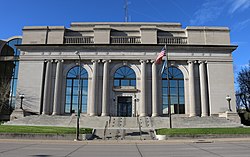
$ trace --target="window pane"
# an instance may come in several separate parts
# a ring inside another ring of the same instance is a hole
[[[67,87],[66,90],[66,95],[71,95],[71,87]]]
[[[184,87],[184,81],[183,80],[179,80],[179,87]]]
[[[78,105],[79,104],[74,104],[76,103],[72,104],[72,112],[77,113]]]
[[[131,80],[131,86],[136,86],[136,80]]]
[[[70,113],[70,104],[66,104],[65,108],[65,112],[68,113]]]
[[[170,88],[170,91],[171,95],[177,95],[177,88]]]
[[[175,80],[170,80],[170,87],[177,87],[177,81]]]
[[[73,86],[77,87],[78,85],[79,87],[78,82],[80,82],[76,79],[74,79]]]
[[[121,80],[121,86],[129,86],[129,80]]]
[[[78,95],[78,87],[73,87],[73,95]]]
[[[162,86],[164,87],[168,87],[168,81],[166,80],[162,80]]]
[[[114,86],[121,86],[119,84],[119,80],[114,80]]]
[[[180,104],[184,104],[185,103],[184,96],[183,97],[179,97],[179,102]]]
[[[74,103],[78,103],[78,96],[73,96],[73,98],[72,102]]]
[[[179,88],[179,95],[184,95],[184,88]]]
[[[71,79],[67,79],[67,86],[72,86],[72,80]]]
[[[71,100],[71,96],[66,96],[66,103],[69,104],[70,104]]]

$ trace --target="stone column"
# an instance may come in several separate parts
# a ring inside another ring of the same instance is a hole
[[[63,60],[60,61],[60,60],[55,61],[57,62],[56,69],[56,75],[55,86],[54,101],[53,111],[52,115],[58,115],[60,111],[59,108],[60,110],[61,91],[60,93],[61,89],[61,84],[62,80],[61,82],[62,76],[62,64]]]
[[[189,89],[190,105],[190,117],[195,116],[197,115],[196,110],[195,92],[195,86],[194,71],[194,61],[188,61],[189,67]]]
[[[140,60],[141,64],[141,98],[140,103],[141,101],[140,106],[140,116],[147,116],[147,110],[146,95],[146,61],[144,60]]]
[[[157,66],[154,60],[151,61],[152,65],[152,117],[160,116],[159,115],[158,108],[157,104],[158,106],[158,92],[157,88],[158,90],[157,85],[158,87],[157,78]]]
[[[202,117],[207,116],[208,116],[208,100],[207,85],[206,70],[205,66],[205,62],[203,61],[199,61],[199,66],[200,80],[200,84],[201,100],[201,115]]]
[[[51,78],[52,64],[52,60],[49,60],[47,61],[46,70],[45,78],[44,91],[43,111],[42,114],[45,115],[45,114],[49,114],[50,93],[52,92],[50,92]]]
[[[102,100],[102,112],[101,116],[107,116],[110,114],[106,112],[110,111],[109,110],[108,100],[109,96],[109,63],[112,61],[110,60],[103,60],[104,65],[103,70],[103,85]]]
[[[90,99],[91,97],[90,112],[90,116],[96,116],[97,114],[97,109],[96,100],[97,100],[96,98],[97,94],[96,90],[97,86],[97,67],[98,61],[96,60],[92,60],[93,65],[93,69],[92,82],[92,87],[90,88],[92,88]]]

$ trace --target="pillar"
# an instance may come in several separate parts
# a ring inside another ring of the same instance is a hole
[[[54,104],[53,108],[53,112],[52,115],[56,115],[61,113],[58,112],[60,112],[61,92],[60,93],[61,89],[61,84],[62,80],[61,82],[62,76],[62,64],[63,60],[60,61],[60,60],[55,61],[57,62],[56,69],[56,73],[55,86],[54,101],[53,106]]]
[[[157,85],[158,87],[157,78],[157,66],[154,60],[151,61],[152,65],[152,117],[154,117],[159,116],[158,109],[158,90]]]
[[[108,116],[109,114],[108,112],[109,110],[108,100],[109,96],[109,87],[108,89],[109,85],[109,63],[112,61],[110,60],[103,60],[104,65],[103,68],[103,85],[102,100],[102,112],[101,116]]]
[[[92,80],[91,97],[90,112],[90,116],[96,116],[97,114],[97,109],[96,100],[97,100],[96,98],[97,94],[96,90],[97,86],[97,68],[98,60],[92,60],[93,66],[93,71]]]
[[[195,91],[195,86],[194,71],[194,61],[188,61],[189,67],[189,89],[190,105],[190,117],[195,116],[197,116],[196,109]]]
[[[147,116],[147,112],[146,109],[147,111],[146,94],[146,61],[144,60],[140,60],[141,64],[141,98],[140,103],[141,101],[140,106],[140,116]]]
[[[205,66],[205,62],[203,61],[199,61],[199,66],[200,80],[200,84],[201,100],[201,115],[202,117],[207,116],[208,116],[208,100],[207,85],[206,70]]]
[[[51,93],[50,90],[51,81],[52,65],[52,60],[48,60],[47,62],[46,69],[45,79],[44,90],[44,99],[43,110],[42,114],[45,115],[45,114],[49,114],[50,93]]]

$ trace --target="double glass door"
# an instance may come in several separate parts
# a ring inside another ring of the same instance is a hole
[[[117,116],[120,117],[131,117],[132,115],[132,97],[130,96],[118,96],[117,107]]]

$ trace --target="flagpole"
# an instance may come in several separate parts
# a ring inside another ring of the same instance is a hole
[[[169,121],[169,128],[172,128],[171,111],[171,106],[170,91],[170,82],[169,78],[168,63],[168,52],[166,44],[165,45],[166,57],[167,65],[166,63],[167,76],[168,90],[168,107]]]

